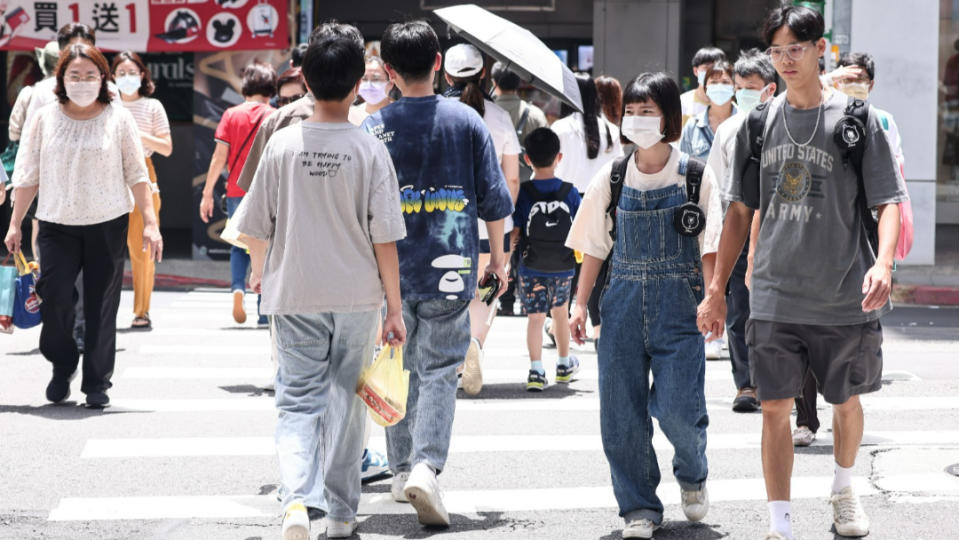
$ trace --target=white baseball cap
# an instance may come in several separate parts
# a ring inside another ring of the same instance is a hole
[[[470,77],[480,72],[484,66],[484,62],[482,54],[479,49],[470,44],[459,44],[452,47],[446,51],[444,66],[446,73],[452,77]]]

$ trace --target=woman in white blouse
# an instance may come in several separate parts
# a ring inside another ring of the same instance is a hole
[[[53,365],[53,376],[45,392],[48,400],[58,404],[66,399],[79,362],[79,352],[73,336],[75,294],[73,285],[82,269],[86,322],[81,391],[85,393],[88,407],[106,407],[109,403],[108,391],[115,363],[116,321],[122,283],[128,215],[136,204],[144,217],[143,246],[150,259],[161,260],[162,244],[153,206],[152,193],[136,123],[128,110],[110,106],[111,95],[106,84],[111,74],[106,59],[93,47],[77,43],[62,51],[57,69],[56,103],[43,106],[31,120],[20,148],[18,165],[13,178],[16,200],[5,244],[12,253],[21,250],[21,221],[39,191],[37,217],[40,223],[38,241],[43,265],[36,291],[42,300],[41,352]]]
[[[150,73],[142,59],[134,51],[123,51],[113,59],[112,69],[116,84],[120,92],[124,108],[131,112],[137,125],[144,150],[146,167],[150,178],[155,217],[158,223],[161,200],[152,156],[155,152],[165,157],[172,155],[173,146],[170,127],[166,112],[161,102],[150,97],[155,89]],[[150,302],[154,284],[155,264],[142,247],[144,221],[139,209],[135,208],[130,215],[127,242],[131,263],[134,298],[134,318],[130,328],[137,330],[151,330],[152,324],[149,315]]]

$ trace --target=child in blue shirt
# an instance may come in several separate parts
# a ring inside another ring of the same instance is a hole
[[[555,170],[562,157],[559,137],[550,128],[538,128],[529,134],[525,141],[526,161],[534,170],[532,181],[522,184],[513,216],[514,228],[511,234],[511,241],[521,255],[518,272],[521,297],[528,317],[527,340],[531,365],[527,381],[527,391],[542,391],[548,384],[542,360],[543,329],[547,314],[551,312],[555,325],[558,356],[555,379],[557,383],[569,383],[579,368],[579,360],[569,354],[570,340],[568,317],[568,306],[576,262],[573,250],[565,246],[565,241],[581,201],[580,195],[573,185],[555,177]]]

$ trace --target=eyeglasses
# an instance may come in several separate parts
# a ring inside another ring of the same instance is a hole
[[[278,105],[282,106],[286,105],[303,98],[305,94],[298,94],[294,95],[285,97],[278,97],[277,100]]]
[[[372,82],[376,83],[381,82],[386,82],[389,80],[387,79],[379,76],[367,77],[364,76],[361,80],[363,82]]]
[[[101,80],[101,76],[90,75],[85,77],[81,77],[77,75],[73,75],[66,77],[66,81],[74,83],[85,82],[96,82]]]
[[[117,78],[127,76],[133,76],[140,77],[141,75],[139,71],[134,71],[126,72],[122,70],[118,70],[115,75]]]
[[[770,47],[765,52],[771,59],[774,62],[781,62],[786,54],[792,61],[798,61],[802,59],[807,48],[813,44],[795,44],[783,47]]]

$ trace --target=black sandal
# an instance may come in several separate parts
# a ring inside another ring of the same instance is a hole
[[[141,331],[147,331],[152,330],[152,323],[148,315],[147,316],[135,317],[130,327],[132,330]]]

